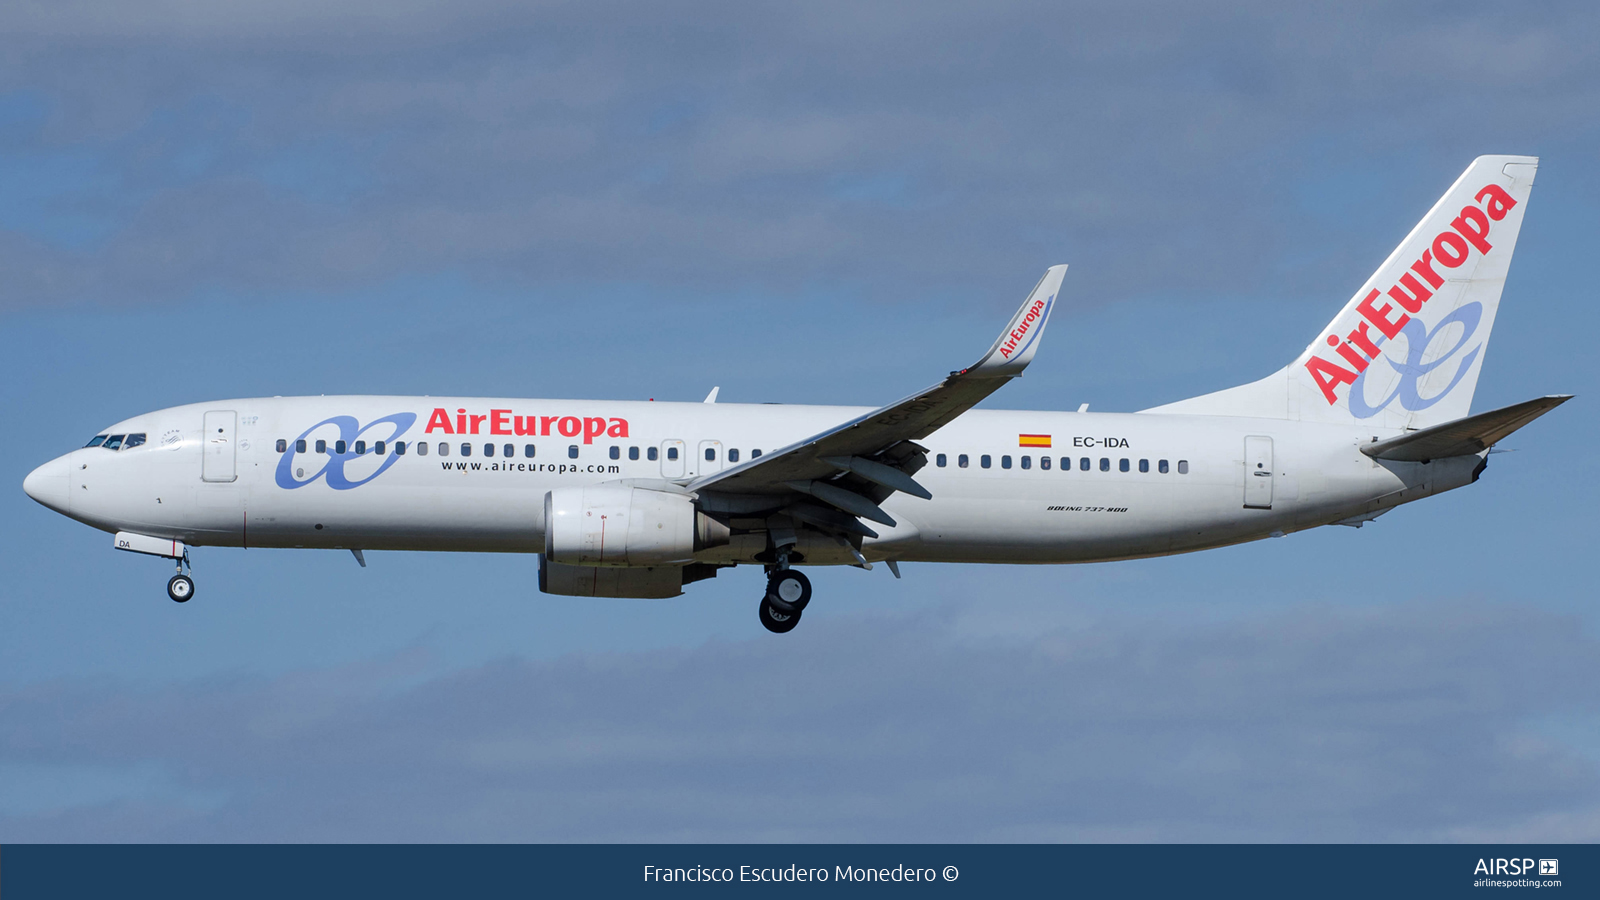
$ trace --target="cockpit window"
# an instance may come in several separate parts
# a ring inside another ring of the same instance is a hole
[[[109,436],[101,446],[105,449],[111,450],[115,450],[119,449],[124,439],[125,435],[118,434]]]
[[[107,435],[102,434],[94,436],[85,446],[85,448],[91,448],[99,446],[107,439]]]
[[[121,449],[129,449],[143,445],[146,441],[146,433],[133,433],[128,435]]]

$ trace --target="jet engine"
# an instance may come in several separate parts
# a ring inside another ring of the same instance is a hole
[[[622,567],[618,566],[574,566],[553,562],[541,554],[539,562],[539,588],[543,593],[572,596],[649,599],[661,599],[679,596],[686,584],[714,577],[724,565],[695,563],[685,566]]]
[[[545,497],[545,556],[550,562],[572,566],[601,567],[682,566],[693,562],[695,551],[728,543],[730,532],[726,525],[697,510],[691,495],[619,485],[599,485],[552,490]]]

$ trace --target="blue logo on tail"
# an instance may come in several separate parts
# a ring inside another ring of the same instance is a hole
[[[1399,382],[1391,394],[1375,405],[1366,403],[1365,377],[1373,368],[1363,371],[1351,385],[1348,394],[1348,406],[1351,414],[1360,419],[1372,417],[1398,399],[1404,409],[1415,412],[1429,408],[1449,394],[1468,372],[1483,348],[1481,343],[1471,349],[1461,361],[1450,383],[1436,395],[1425,398],[1420,395],[1418,381],[1456,355],[1473,336],[1482,319],[1483,308],[1480,302],[1468,302],[1442,319],[1430,331],[1418,318],[1411,318],[1401,330],[1407,341],[1406,360],[1402,363],[1396,362],[1386,354],[1380,358],[1401,375]],[[1463,328],[1462,334],[1454,346],[1431,361],[1423,362],[1430,344],[1452,323],[1459,323]]]

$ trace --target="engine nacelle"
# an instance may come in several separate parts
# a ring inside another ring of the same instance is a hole
[[[635,567],[563,565],[541,556],[539,571],[539,587],[544,593],[573,596],[654,599],[677,597],[682,593],[683,567],[671,566]]]
[[[721,565],[696,563],[685,566],[622,567],[616,566],[573,566],[554,562],[541,555],[539,563],[539,589],[545,593],[572,596],[649,599],[671,598],[680,595],[684,586],[693,582],[715,577]]]
[[[728,531],[724,526],[698,512],[688,495],[617,485],[598,485],[557,489],[545,495],[545,555],[552,563],[586,567],[681,566],[692,562],[695,550],[727,543]]]

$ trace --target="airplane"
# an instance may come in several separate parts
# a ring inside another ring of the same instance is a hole
[[[757,614],[769,632],[796,628],[813,593],[802,567],[887,565],[898,579],[900,562],[1077,563],[1162,556],[1236,544],[1333,524],[1359,527],[1398,506],[1478,481],[1494,444],[1571,397],[1554,394],[1473,416],[1470,406],[1538,163],[1534,156],[1484,156],[1476,159],[1299,356],[1280,370],[1255,382],[1131,413],[974,409],[1029,366],[1057,303],[1067,266],[1050,266],[986,354],[924,390],[880,408],[716,403],[716,388],[702,403],[375,396],[271,397],[190,404],[139,415],[99,431],[85,446],[43,464],[25,478],[25,493],[48,508],[114,535],[114,548],[175,560],[167,595],[181,604],[195,596],[190,547],[348,549],[363,567],[367,549],[537,553],[539,589],[550,594],[619,598],[668,598],[728,567],[761,566],[766,576]]]

